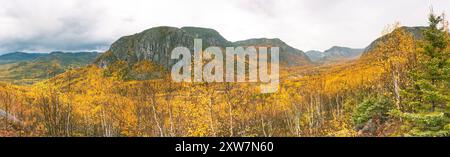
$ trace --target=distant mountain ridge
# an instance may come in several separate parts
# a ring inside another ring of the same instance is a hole
[[[84,67],[87,65],[92,64],[95,59],[101,55],[101,53],[93,52],[75,52],[71,53],[61,52],[56,52],[37,54],[29,53],[13,53],[7,54],[0,56],[0,62],[4,62],[4,64],[0,64],[0,81],[11,82],[17,84],[30,84],[34,83],[43,79],[49,78],[62,73],[71,68],[77,68]],[[5,61],[10,61],[6,63]],[[16,60],[12,60],[12,58]]]
[[[41,79],[56,75],[64,72],[69,68],[82,67],[93,63],[101,67],[106,67],[115,63],[118,61],[122,61],[127,64],[129,69],[142,61],[147,61],[168,69],[177,61],[170,59],[170,54],[173,48],[180,46],[187,47],[193,52],[193,43],[195,38],[199,38],[203,40],[203,49],[211,46],[226,47],[236,47],[240,46],[245,47],[251,46],[260,47],[271,47],[275,46],[280,47],[280,63],[284,66],[297,66],[308,65],[312,63],[326,63],[338,61],[358,59],[362,55],[371,51],[382,41],[388,39],[388,35],[383,36],[372,42],[369,46],[364,49],[357,49],[338,46],[334,46],[323,52],[313,50],[304,52],[291,46],[279,39],[257,38],[233,42],[229,41],[221,35],[218,31],[209,28],[191,27],[184,27],[180,28],[163,26],[151,28],[136,34],[122,37],[111,45],[110,49],[104,53],[90,52],[81,52],[69,53],[63,52],[41,53],[34,53],[16,52],[0,55],[0,81],[4,80],[25,79]],[[401,27],[412,34],[416,40],[423,39],[421,32],[427,27]]]
[[[345,60],[349,60],[358,59],[362,53],[363,53],[364,49],[357,49],[345,47],[335,46],[334,46],[329,49],[324,51],[325,52],[315,51],[316,50],[307,51],[306,53],[310,59],[314,62],[321,62],[321,63],[325,62],[336,61]]]
[[[414,27],[410,27],[405,26],[398,28],[393,31],[398,31],[401,29],[405,30],[407,32],[411,33],[413,37],[415,40],[419,40],[423,39],[423,37],[422,33],[427,27],[420,26]],[[367,47],[365,49],[363,53],[363,55],[364,55],[372,51],[378,46],[380,42],[384,41],[390,36],[388,35],[393,33],[388,33],[390,34],[387,34],[378,38],[374,41]]]
[[[93,62],[97,57],[101,55],[101,53],[95,52],[66,52],[56,51],[43,56],[39,57],[32,61],[33,62],[40,62],[42,63],[56,61],[62,66],[65,67],[69,67],[69,66],[74,68],[77,67],[82,67],[89,64],[93,63]]]
[[[250,47],[248,46],[263,47],[279,47],[280,49],[280,63],[284,63],[288,66],[293,66],[306,65],[311,63],[311,61],[306,54],[302,51],[292,47],[287,44],[281,40],[277,38],[273,39],[261,38],[257,38],[259,39],[251,39],[240,41],[234,42],[233,45],[235,46]]]
[[[8,53],[1,55],[0,56],[0,64],[5,64],[18,62],[25,61],[33,60],[39,57],[47,55],[48,54],[38,53],[34,53],[16,52],[11,52],[13,53]]]
[[[304,53],[309,57],[312,62],[316,62],[320,60],[324,57],[325,57],[325,54],[323,52],[315,50],[311,50]]]

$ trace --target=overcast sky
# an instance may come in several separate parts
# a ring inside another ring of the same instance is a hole
[[[140,32],[146,29],[157,26],[195,26],[213,28],[220,32],[227,40],[234,41],[261,37],[274,38],[280,38],[290,45],[302,50],[325,50],[335,45],[359,48],[363,48],[379,36],[386,25],[399,21],[403,25],[412,26],[427,25],[426,18],[429,11],[430,0],[0,0],[0,53],[18,51],[48,52],[57,50],[68,51],[97,50],[102,51],[108,49],[109,45],[120,37]],[[448,12],[450,8],[450,0],[432,0],[435,12]]]

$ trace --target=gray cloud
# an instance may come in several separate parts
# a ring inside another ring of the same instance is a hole
[[[67,51],[90,50],[103,50],[108,47],[111,41],[103,40],[99,40],[91,34],[94,23],[90,23],[91,21],[85,19],[81,19],[77,17],[65,17],[58,19],[57,25],[60,25],[53,29],[43,30],[36,28],[32,27],[22,31],[31,31],[29,32],[17,32],[18,36],[13,36],[8,39],[0,41],[0,49],[6,49],[2,51],[47,51],[62,50]],[[19,19],[22,20],[27,20],[25,19]]]
[[[58,50],[68,51],[89,50],[102,50],[109,45],[111,41],[106,40],[95,35],[99,22],[98,18],[102,16],[101,13],[94,14],[95,8],[84,5],[79,1],[72,3],[59,3],[55,1],[44,1],[45,4],[20,0],[16,2],[8,1],[8,2],[1,0],[0,2],[3,12],[0,12],[0,21],[4,24],[0,26],[1,30],[0,37],[0,52],[19,51],[35,51],[44,52]]]
[[[65,50],[69,51],[88,50],[104,50],[115,40],[122,36],[136,33],[152,27],[166,25],[179,27],[186,26],[197,26],[214,28],[220,32],[228,39],[233,41],[256,37],[280,38],[295,47],[305,50],[315,49],[323,50],[335,45],[355,47],[365,47],[373,40],[379,36],[384,26],[399,21],[406,26],[427,25],[426,18],[430,1],[420,0],[398,0],[394,1],[386,0],[285,0],[281,1],[275,0],[192,0],[188,1],[170,0],[46,0],[33,1],[29,0],[0,0],[0,52],[21,51],[42,51]],[[434,7],[437,12],[449,11],[450,6],[450,0],[433,0]]]

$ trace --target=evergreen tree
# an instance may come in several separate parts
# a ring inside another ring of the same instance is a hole
[[[445,23],[444,16],[437,16],[432,13],[429,17],[429,27],[423,32],[424,40],[419,49],[419,65],[414,69],[412,71],[410,76],[411,82],[410,86],[403,92],[404,96],[404,102],[406,106],[403,110],[405,112],[395,112],[405,120],[407,126],[411,127],[411,130],[408,135],[415,136],[450,136],[449,111],[450,106],[449,95],[449,68],[449,51],[448,47],[449,43],[449,38]]]

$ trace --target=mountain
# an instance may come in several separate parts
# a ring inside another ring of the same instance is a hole
[[[414,27],[408,27],[404,26],[399,28],[393,31],[399,31],[402,29],[403,29],[407,32],[411,33],[412,34],[414,39],[419,40],[423,39],[422,31],[426,29],[428,27],[420,27],[422,26]],[[389,33],[379,38],[374,41],[364,50],[363,55],[372,51],[378,46],[380,42],[385,41],[389,38],[392,33]]]
[[[311,60],[312,62],[316,62],[320,60],[324,57],[325,57],[325,54],[323,52],[314,50],[309,50],[311,51],[307,51],[306,54]]]
[[[261,47],[279,47],[280,49],[279,55],[280,59],[280,63],[283,65],[290,66],[298,66],[310,64],[311,62],[307,55],[302,51],[292,47],[287,44],[281,40],[277,38],[273,39],[261,38],[257,39],[252,39],[234,42],[233,45],[235,46],[250,47],[248,46]]]
[[[363,53],[364,49],[355,49],[346,47],[334,46],[333,47],[323,52],[317,51],[311,50],[313,51],[308,51],[306,54],[310,57],[313,62],[318,62],[320,63],[337,61],[346,60],[351,60],[359,58],[359,56]]]
[[[114,63],[117,61],[125,61],[130,66],[142,61],[146,60],[164,67],[168,70],[176,61],[170,59],[170,54],[173,49],[180,46],[188,47],[193,52],[194,41],[195,37],[206,37],[203,41],[203,45],[216,46],[224,46],[223,44],[229,43],[216,31],[210,29],[192,28],[191,27],[182,29],[164,26],[162,27],[157,27],[149,29],[137,34],[123,37],[112,44],[109,50],[95,62],[102,67],[105,67]]]
[[[355,59],[357,58],[363,53],[364,49],[356,49],[344,47],[334,46],[333,47],[329,49],[324,52],[325,56],[325,60],[331,60],[348,59]]]
[[[289,65],[299,65],[306,64],[310,62],[307,56],[301,51],[291,47],[285,43],[278,39],[252,39],[233,43],[224,38],[220,33],[215,30],[207,28],[191,27],[185,27],[179,28],[163,26],[161,27],[155,27],[133,35],[123,37],[113,43],[109,50],[107,52],[97,59],[96,64],[104,68],[120,61],[126,62],[130,67],[142,61],[148,61],[168,69],[177,61],[170,59],[170,54],[173,49],[180,46],[187,47],[193,52],[194,40],[196,38],[201,38],[203,41],[203,48],[214,46],[222,47],[223,48],[231,46],[280,46],[280,62]]]
[[[9,53],[1,55],[0,58],[0,64],[5,64],[18,62],[25,61],[33,60],[39,57],[47,55],[48,54],[36,53],[32,53],[16,52],[12,52],[14,53]]]
[[[0,65],[0,81],[11,82],[17,84],[31,84],[39,81],[45,79],[49,78],[62,73],[71,68],[76,68],[83,67],[92,63],[101,54],[96,52],[78,52],[74,53],[56,52],[45,54],[39,54],[39,57],[32,59],[26,58],[29,60],[12,62],[7,64]],[[19,56],[27,56],[26,54],[22,54]],[[12,56],[7,54],[6,54],[8,56]]]

